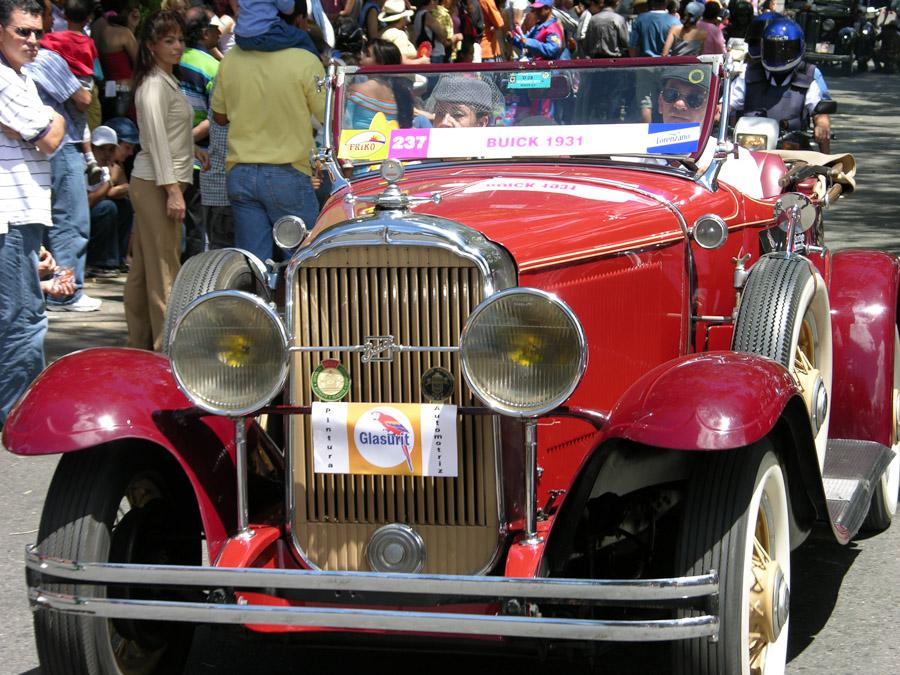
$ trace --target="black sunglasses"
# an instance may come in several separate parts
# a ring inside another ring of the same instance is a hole
[[[13,27],[13,29],[16,34],[21,37],[27,39],[33,34],[36,40],[40,40],[45,35],[45,31],[41,29],[35,29],[26,27],[18,26]]]
[[[702,94],[693,92],[686,94],[682,94],[678,89],[672,88],[665,88],[662,92],[662,97],[665,102],[671,104],[680,99],[684,100],[688,107],[695,109],[703,108],[706,103],[706,96]]]

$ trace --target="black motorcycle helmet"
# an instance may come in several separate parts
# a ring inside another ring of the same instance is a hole
[[[769,72],[786,72],[794,69],[802,60],[805,50],[805,41],[802,29],[798,24],[788,18],[780,18],[772,21],[767,25],[763,33],[762,46],[762,65]]]

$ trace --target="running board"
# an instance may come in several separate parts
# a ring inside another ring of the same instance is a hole
[[[823,481],[829,514],[834,533],[842,543],[847,543],[855,536],[867,516],[871,499],[878,481],[893,458],[893,451],[888,447],[877,442],[845,439],[832,439],[828,441],[823,473]]]

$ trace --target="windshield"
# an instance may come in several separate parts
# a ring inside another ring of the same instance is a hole
[[[360,164],[388,159],[415,160],[454,158],[567,157],[625,155],[647,155],[682,158],[698,155],[706,143],[713,112],[709,92],[715,93],[713,65],[694,61],[659,66],[621,67],[519,68],[446,72],[432,68],[413,72],[398,72],[398,68],[347,72],[338,99],[339,129],[338,158]]]

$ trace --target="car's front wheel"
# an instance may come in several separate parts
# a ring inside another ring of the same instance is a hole
[[[197,565],[201,562],[201,540],[196,508],[184,500],[184,488],[163,463],[139,458],[147,453],[119,451],[109,448],[94,448],[61,457],[45,502],[38,537],[39,553],[70,560],[130,563]],[[43,675],[151,675],[181,672],[192,640],[192,624],[87,618],[40,609],[34,616],[36,645]],[[164,596],[158,589],[139,590],[47,583],[42,587],[51,592],[91,597],[126,597],[150,600]]]
[[[719,576],[718,608],[720,622],[718,640],[700,639],[679,642],[674,645],[674,672],[686,675],[775,675],[784,673],[786,662],[791,571],[787,489],[783,468],[770,443],[765,440],[748,447],[724,452],[708,458],[701,458],[691,477],[686,496],[684,516],[676,556],[677,573],[687,575],[703,574],[715,569]]]

